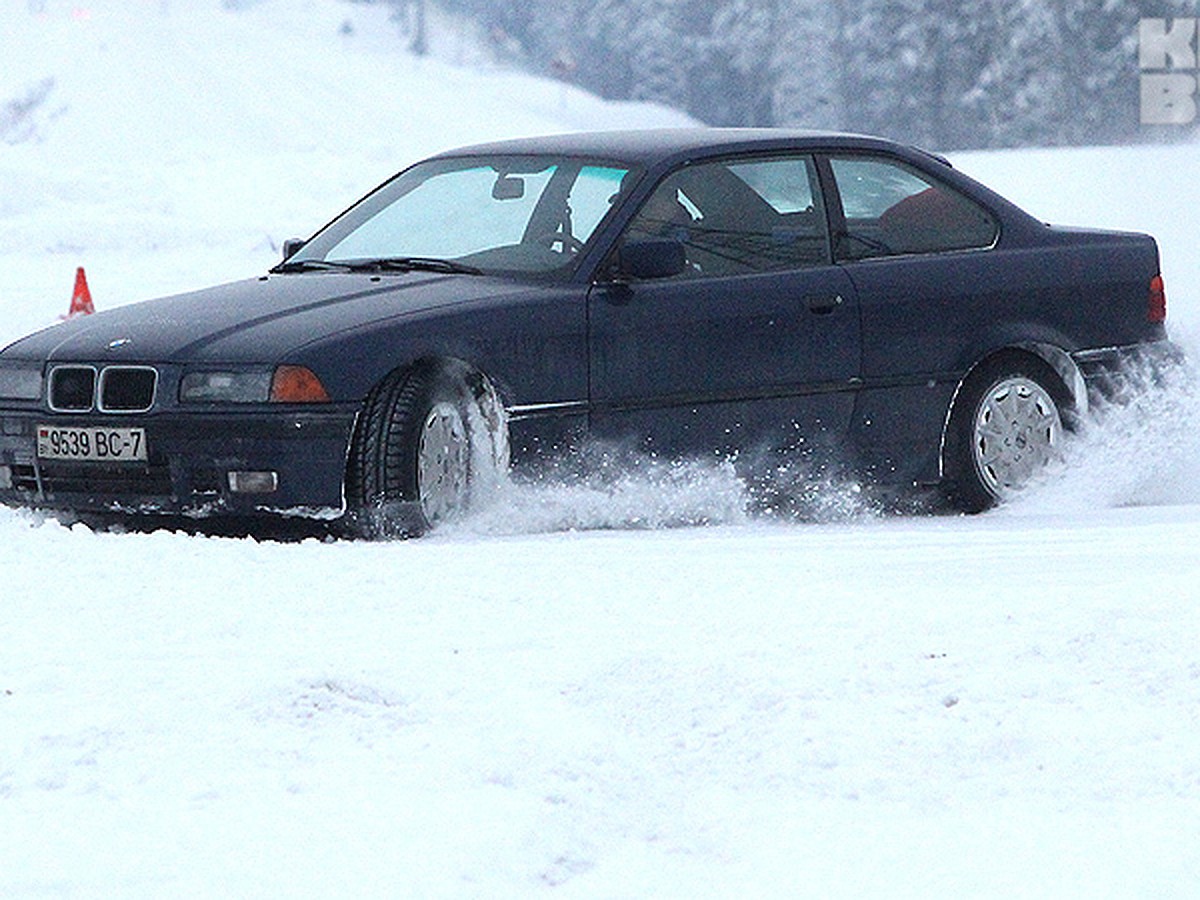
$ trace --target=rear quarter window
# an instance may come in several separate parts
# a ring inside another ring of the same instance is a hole
[[[839,257],[852,259],[985,248],[992,246],[998,237],[998,225],[994,217],[980,205],[958,192],[897,161],[868,157],[843,157],[830,160],[845,219],[845,232],[839,236],[837,249]]]

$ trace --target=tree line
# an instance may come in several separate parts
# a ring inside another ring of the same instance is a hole
[[[1010,146],[1115,143],[1180,136],[1180,130],[1148,129],[1139,120],[1138,20],[1196,15],[1196,0],[981,0],[968,4],[954,0],[492,0],[438,0],[443,8],[478,21],[500,55],[521,67],[569,81],[606,98],[654,101],[677,107],[710,125],[803,127],[868,132],[946,150]],[[425,0],[389,0],[397,5],[420,10]]]

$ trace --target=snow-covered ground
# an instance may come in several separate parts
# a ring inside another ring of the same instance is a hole
[[[830,487],[811,522],[766,522],[744,515],[740,485],[721,469],[644,467],[616,485],[513,487],[502,508],[423,542],[278,544],[171,534],[99,534],[0,509],[0,896],[412,896],[417,897],[1196,896],[1200,876],[1200,443],[1195,386],[1182,375],[1164,391],[1106,416],[1075,445],[1063,477],[1001,510],[978,517],[895,518],[874,514],[851,486]],[[402,164],[448,145],[515,134],[684,122],[670,110],[605,104],[557,84],[401,55],[402,40],[381,9],[331,0],[10,2],[0,12],[0,342],[50,322],[67,308],[75,265],[86,265],[98,308],[264,271],[283,237],[306,234]],[[1190,348],[1200,320],[1197,147],[960,153],[954,162],[1048,220],[1149,230],[1161,240],[1174,331]],[[707,527],[650,528],[677,520],[714,522]]]

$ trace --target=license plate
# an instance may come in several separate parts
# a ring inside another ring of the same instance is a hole
[[[39,425],[37,429],[37,456],[43,459],[120,462],[129,461],[147,461],[145,429],[137,428],[67,427]]]

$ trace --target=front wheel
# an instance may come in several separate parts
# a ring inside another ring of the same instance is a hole
[[[390,373],[369,395],[358,422],[348,464],[347,500],[355,533],[374,538],[420,535],[443,523],[459,518],[480,501],[480,495],[502,475],[508,464],[507,427],[503,407],[487,378],[461,363],[443,362]]]
[[[1072,407],[1071,397],[1058,375],[1041,360],[1019,353],[1004,354],[980,366],[963,384],[950,419],[945,458],[947,485],[953,503],[968,512],[982,511],[1018,492],[1044,471],[1049,464],[1060,457],[1064,428],[1064,411]]]

